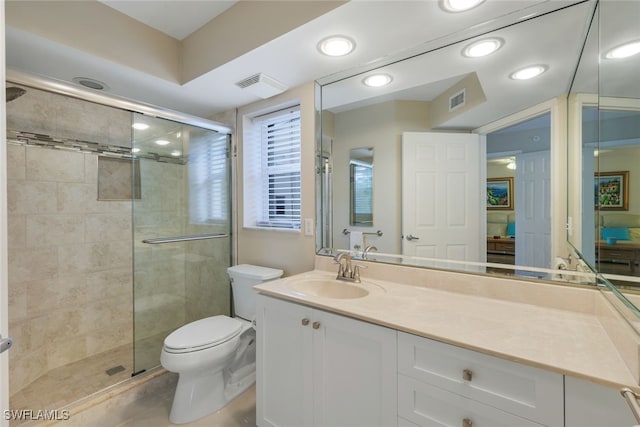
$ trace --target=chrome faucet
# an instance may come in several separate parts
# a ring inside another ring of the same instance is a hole
[[[363,252],[362,259],[365,260],[367,259],[369,251],[370,252],[377,252],[378,248],[372,245],[368,245],[364,250]]]
[[[338,253],[334,258],[335,263],[339,264],[338,273],[336,279],[341,280],[352,282],[360,283],[360,266],[356,265],[352,267],[352,259],[350,255],[346,253]]]

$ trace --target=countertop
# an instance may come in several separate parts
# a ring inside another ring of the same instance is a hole
[[[268,282],[255,287],[260,293],[313,307],[490,355],[594,382],[617,389],[624,387],[640,390],[619,352],[596,315],[449,291],[374,279],[363,278],[361,285],[371,292],[363,298],[337,299],[308,295],[291,286],[303,280],[335,280],[336,274],[321,269]]]

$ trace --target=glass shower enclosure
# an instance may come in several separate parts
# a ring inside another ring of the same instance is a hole
[[[134,329],[134,373],[139,373],[159,365],[164,338],[174,330],[191,321],[219,314],[230,315],[230,290],[227,268],[230,264],[230,135],[167,120],[134,113],[132,131],[132,173],[134,294],[133,303]]]

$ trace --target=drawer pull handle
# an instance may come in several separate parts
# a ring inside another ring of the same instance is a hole
[[[464,369],[463,372],[463,379],[466,381],[472,381],[473,374],[471,370],[467,369]]]
[[[312,326],[314,330],[315,329],[319,329],[320,325],[320,323],[318,322],[313,322]]]
[[[303,326],[307,326],[309,323],[310,322],[309,319],[305,318],[303,318],[301,323],[302,323]]]
[[[465,418],[462,423],[462,427],[472,427],[473,425],[473,423],[471,419]]]

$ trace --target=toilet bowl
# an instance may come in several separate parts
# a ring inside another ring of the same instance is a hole
[[[255,294],[253,285],[281,277],[283,271],[268,268],[248,265],[239,265],[228,269],[232,285],[236,318],[223,315],[212,316],[189,323],[179,328],[166,337],[161,354],[161,365],[166,369],[179,375],[170,415],[170,422],[177,424],[187,423],[203,417],[220,409],[255,382],[255,331],[252,323],[255,313]]]
[[[228,396],[225,392],[224,369],[234,357],[239,345],[242,333],[252,328],[250,322],[225,316],[214,316],[190,323],[178,329],[167,336],[161,355],[161,365],[169,371],[179,373],[179,378],[171,410],[170,421],[177,424],[186,423],[202,417],[221,408],[235,396]]]

